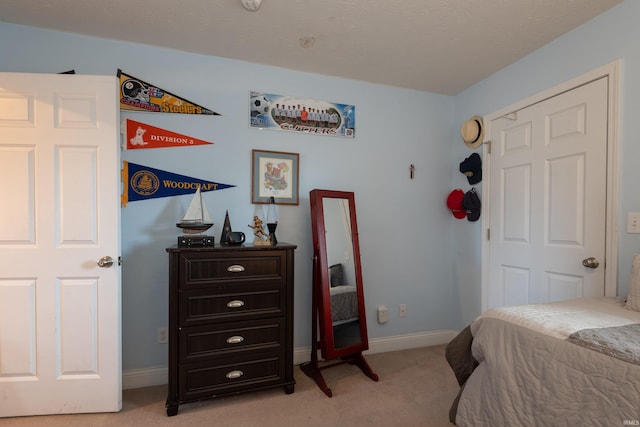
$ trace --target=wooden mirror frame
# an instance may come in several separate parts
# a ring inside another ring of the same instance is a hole
[[[354,193],[341,191],[315,189],[310,192],[311,220],[314,252],[313,263],[312,324],[312,349],[310,362],[301,365],[302,371],[314,380],[327,396],[331,397],[332,393],[322,377],[321,370],[344,363],[350,363],[359,367],[363,373],[375,381],[378,381],[378,376],[372,370],[361,353],[369,348],[367,331],[363,284]],[[335,340],[331,306],[329,267],[327,252],[326,231],[324,209],[324,199],[334,199],[347,200],[349,208],[350,229],[354,265],[358,310],[360,338],[359,342],[339,348],[335,348]],[[340,361],[320,366],[318,359],[318,349],[325,361],[340,359]]]

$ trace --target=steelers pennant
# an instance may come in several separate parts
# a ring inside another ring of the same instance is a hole
[[[147,124],[128,119],[127,118],[122,126],[126,133],[125,136],[126,142],[125,149],[136,149],[161,148],[176,147],[188,147],[192,146],[213,144],[213,143],[177,133],[160,128]]]
[[[158,198],[188,194],[193,194],[199,187],[201,192],[214,191],[235,187],[234,185],[219,183],[186,176],[124,161],[121,173],[123,184],[123,192],[121,196],[121,206],[126,207],[127,203],[131,201],[136,201],[154,198]]]
[[[218,113],[210,110],[137,78],[123,73],[119,68],[117,74],[120,81],[120,110],[160,113],[190,114],[197,115],[221,115]]]

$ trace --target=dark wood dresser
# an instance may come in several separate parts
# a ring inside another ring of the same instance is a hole
[[[177,415],[180,404],[204,399],[280,386],[284,387],[286,394],[293,393],[295,385],[293,373],[293,311],[294,255],[295,245],[279,243],[275,246],[219,246],[204,248],[168,248],[169,260],[169,342],[167,416]]]

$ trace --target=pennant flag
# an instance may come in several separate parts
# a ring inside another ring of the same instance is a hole
[[[124,208],[129,201],[134,201],[188,194],[193,194],[199,187],[201,192],[214,191],[235,187],[235,185],[230,185],[202,180],[168,172],[124,161],[124,165],[122,171],[122,180],[124,184],[123,193],[121,196],[121,204]]]
[[[148,83],[137,78],[124,74],[119,68],[117,74],[120,81],[120,106],[122,110],[141,111],[145,112],[164,113],[192,114],[199,115],[221,115],[217,113]]]
[[[126,149],[141,149],[156,148],[179,147],[213,144],[213,143],[166,130],[161,128],[128,119],[126,119],[126,124],[122,126],[125,129]]]

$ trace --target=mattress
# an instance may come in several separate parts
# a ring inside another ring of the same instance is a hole
[[[626,310],[622,300],[613,298],[582,298],[563,302],[501,308],[488,311],[476,319],[468,328],[469,347],[474,365],[468,378],[459,378],[462,388],[451,415],[458,426],[550,426],[583,425],[588,426],[633,425],[640,420],[640,364],[568,341],[570,337],[580,331],[622,327],[640,323],[640,312]],[[638,336],[629,344],[638,346]]]

